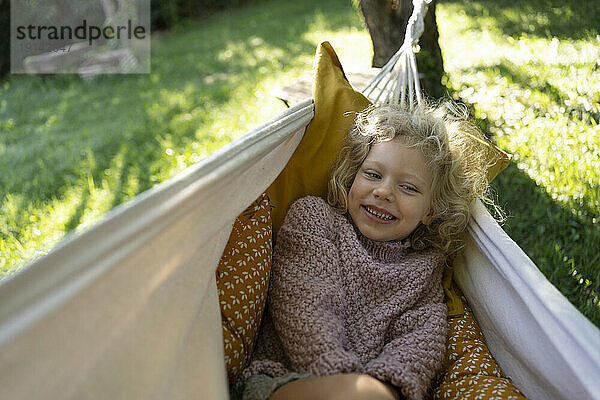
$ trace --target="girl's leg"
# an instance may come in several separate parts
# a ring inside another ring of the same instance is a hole
[[[335,375],[316,377],[310,377],[293,381],[284,385],[274,392],[270,400],[298,399],[317,400],[357,400],[361,399],[386,400],[399,400],[401,397],[397,390],[392,386],[384,383],[368,375],[356,374],[341,374]]]

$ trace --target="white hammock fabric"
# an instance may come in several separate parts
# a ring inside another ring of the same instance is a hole
[[[215,271],[235,218],[269,186],[290,159],[315,111],[309,98],[293,107],[174,178],[110,212],[101,223],[61,244],[58,248],[0,284],[0,385],[3,399],[224,399],[228,398]],[[600,331],[573,307],[540,273],[526,255],[502,230],[480,203],[474,203],[474,218],[469,225],[470,243],[455,266],[455,277],[467,297],[493,353],[505,372],[530,399],[600,399]]]
[[[220,312],[215,279],[215,271],[235,219],[277,176],[292,155],[313,115],[313,105],[307,100],[213,154],[201,163],[191,167],[176,177],[112,211],[102,222],[70,240],[0,285],[0,384],[3,399],[226,399],[227,395]]]

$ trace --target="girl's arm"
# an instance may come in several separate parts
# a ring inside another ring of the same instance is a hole
[[[436,291],[435,295],[421,301],[419,305],[400,316],[391,326],[389,337],[393,338],[384,347],[382,353],[376,358],[367,363],[363,372],[400,388],[403,394],[409,399],[420,399],[424,397],[431,381],[442,364],[445,350],[447,308],[442,300],[443,296]]]
[[[356,355],[344,349],[345,338],[342,318],[345,293],[342,288],[339,267],[338,250],[329,238],[331,219],[327,205],[315,198],[303,198],[293,204],[278,235],[273,257],[272,275],[269,296],[273,322],[286,353],[294,369],[322,375],[359,371],[362,367]]]

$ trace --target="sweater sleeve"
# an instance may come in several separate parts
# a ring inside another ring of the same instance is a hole
[[[388,336],[390,339],[379,356],[367,363],[363,372],[378,379],[392,384],[400,388],[404,396],[410,400],[418,400],[423,399],[432,380],[436,373],[442,365],[445,352],[445,344],[447,324],[447,310],[443,298],[443,293],[440,285],[439,290],[433,289],[414,307],[404,313],[393,322]]]
[[[274,326],[293,369],[299,372],[310,372],[316,375],[326,375],[360,371],[362,367],[357,356],[344,348],[345,336],[343,323],[341,317],[344,294],[340,277],[338,251],[330,238],[332,227],[331,208],[320,199],[308,197],[299,200],[292,205],[278,234],[273,256],[273,262],[270,292],[270,305]]]

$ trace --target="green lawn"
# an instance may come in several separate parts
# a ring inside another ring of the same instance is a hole
[[[546,1],[489,0],[485,1],[444,1],[437,14],[447,77],[447,86],[454,96],[474,105],[475,115],[501,148],[514,154],[514,162],[495,181],[494,187],[500,203],[509,216],[504,228],[531,258],[551,282],[594,323],[600,327],[600,33],[599,24],[600,2]]]
[[[347,70],[369,66],[371,54],[370,39],[351,0],[308,0],[293,3],[279,0],[216,15],[152,37],[152,75],[107,76],[86,82],[71,76],[12,76],[0,83],[0,277],[47,251],[70,231],[84,229],[113,207],[164,180],[283,110],[283,105],[269,95],[271,89],[311,70],[316,43],[330,39]],[[438,4],[438,20],[449,94],[471,104],[481,126],[504,149],[516,155],[513,163],[493,183],[499,202],[509,216],[504,227],[547,276],[587,317],[600,327],[600,164],[600,38],[597,26],[600,10],[598,2],[490,0],[485,1],[447,0]]]
[[[86,82],[72,76],[12,76],[0,85],[0,276],[8,274],[26,262],[46,252],[70,231],[84,229],[110,209],[204,158],[218,148],[282,111],[286,107],[268,93],[277,85],[285,85],[292,79],[311,70],[316,46],[320,40],[329,40],[338,48],[345,63],[367,68],[370,62],[370,43],[362,28],[362,20],[350,4],[343,0],[325,2],[305,0],[299,3],[278,1],[218,14],[154,36],[152,43],[152,75],[106,76]]]

